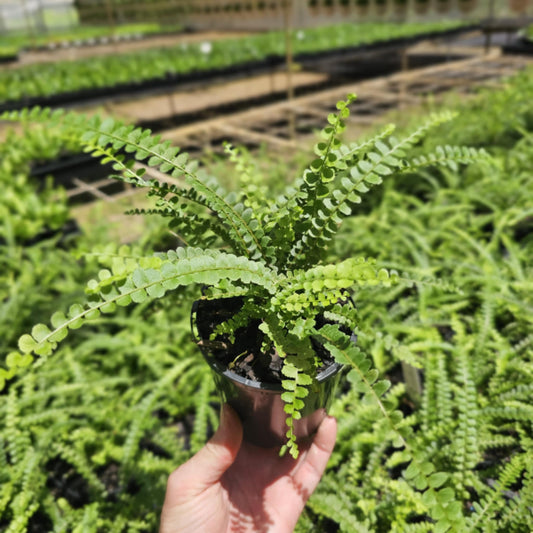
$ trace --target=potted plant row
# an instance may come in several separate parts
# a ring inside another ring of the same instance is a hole
[[[203,83],[221,76],[247,76],[264,72],[283,65],[284,53],[277,31],[243,38],[196,45],[184,45],[176,48],[160,50],[148,50],[116,56],[98,57],[76,61],[24,66],[0,73],[0,111],[18,109],[37,105],[52,106],[106,96],[143,91],[164,90],[185,83]],[[392,46],[415,41],[433,34],[447,34],[452,31],[461,31],[461,23],[387,24],[388,25],[366,24],[358,26],[358,31],[354,33],[354,25],[346,24],[323,28],[313,28],[305,31],[306,39],[295,41],[295,60],[312,59],[316,53],[318,58],[325,53],[335,56],[335,52],[364,50],[368,47]]]
[[[50,324],[38,324],[19,340],[19,350],[7,355],[7,368],[0,369],[0,388],[37,357],[48,358],[71,330],[122,307],[168,297],[191,286],[199,287],[192,315],[196,339],[214,373],[224,399],[234,405],[244,422],[245,438],[265,446],[279,445],[297,457],[299,441],[314,431],[325,413],[341,369],[346,366],[348,379],[382,406],[383,414],[397,430],[399,440],[406,439],[399,420],[383,398],[391,384],[379,377],[369,358],[354,342],[360,326],[358,288],[415,282],[378,266],[371,257],[351,257],[342,261],[332,260],[328,252],[343,221],[352,215],[366,193],[385,180],[425,167],[465,164],[486,156],[484,152],[462,147],[438,147],[434,152],[414,157],[412,149],[432,128],[454,118],[449,112],[432,115],[421,126],[402,138],[395,138],[392,124],[368,141],[345,144],[341,139],[354,95],[350,95],[329,115],[308,167],[277,198],[263,197],[250,169],[235,148],[227,147],[229,158],[242,180],[239,190],[228,193],[215,178],[171,143],[152,136],[150,132],[109,119],[41,110],[5,113],[1,119],[39,122],[60,130],[65,137],[77,139],[87,152],[112,163],[118,178],[145,189],[155,201],[154,209],[134,211],[138,214],[157,214],[168,217],[171,230],[183,240],[183,247],[143,257],[131,257],[125,251],[107,257],[108,266],[87,284],[85,300],[53,314]],[[168,182],[145,178],[144,168],[134,166],[139,161],[170,175]]]
[[[19,58],[19,52],[17,47],[13,46],[4,46],[0,45],[0,64],[15,63]]]
[[[216,66],[217,60],[208,61],[211,67],[204,69],[200,67],[175,71],[171,70],[172,59],[167,59],[169,70],[165,71],[157,67],[157,57],[153,57],[155,66],[148,64],[143,66],[139,58],[132,57],[123,60],[128,63],[130,76],[124,76],[123,68],[119,77],[109,73],[118,67],[117,58],[106,59],[98,58],[93,61],[83,61],[76,65],[62,64],[50,67],[50,78],[44,78],[40,86],[35,81],[36,72],[42,71],[42,66],[37,67],[31,66],[23,74],[21,79],[17,79],[17,75],[6,80],[6,99],[0,102],[0,111],[5,111],[37,106],[58,106],[105,97],[111,97],[123,94],[132,94],[165,90],[183,84],[198,84],[203,85],[220,77],[233,76],[248,76],[272,70],[282,64],[282,57],[269,56],[259,59],[247,59],[232,65],[224,66],[224,61],[220,62],[220,66]],[[69,85],[65,86],[65,77],[69,78]]]

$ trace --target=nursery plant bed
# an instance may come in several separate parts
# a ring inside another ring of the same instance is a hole
[[[332,85],[346,82],[372,79],[409,69],[423,68],[445,62],[460,60],[469,57],[463,53],[450,52],[446,54],[429,53],[419,52],[412,55],[410,44],[403,47],[394,46],[367,51],[363,54],[356,52],[346,53],[335,60],[331,58],[320,59],[308,64],[302,63],[305,68],[327,74],[331,77]]]
[[[177,93],[173,95],[175,109],[190,109],[194,113],[188,117],[173,116],[166,97],[156,97],[148,103],[138,102],[110,108],[113,114],[161,132],[164,138],[171,139],[185,151],[200,157],[204,151],[221,152],[224,140],[254,150],[263,144],[279,152],[293,152],[301,148],[302,141],[309,138],[320,127],[324,115],[334,110],[334,105],[328,108],[328,102],[334,102],[348,92],[356,90],[360,97],[353,103],[354,113],[350,120],[350,127],[362,132],[370,125],[375,125],[385,113],[397,108],[415,104],[428,93],[436,94],[453,89],[469,92],[469,88],[490,83],[523,67],[528,60],[516,56],[512,61],[493,52],[489,58],[485,56],[397,73],[383,78],[353,83],[308,94],[305,86],[293,103],[264,99],[257,93],[256,101],[262,103],[252,111],[243,110],[245,99],[239,103],[226,102],[218,107],[204,108],[201,104],[201,91],[196,99],[194,93],[182,101]],[[91,203],[98,199],[108,202],[119,196],[128,195],[133,191],[120,189],[121,183],[106,179],[110,172],[87,155],[80,158],[72,157],[57,162],[57,168],[49,165],[34,169],[35,175],[51,174],[66,188],[71,204]],[[219,90],[228,97],[237,96],[237,89],[231,85],[220,85]],[[150,121],[141,112],[149,109],[151,114],[160,105],[156,121]],[[208,104],[217,101],[216,93],[207,92],[204,96]],[[289,116],[294,116],[295,138],[290,137]],[[294,80],[305,73],[295,73]],[[201,116],[201,121],[187,122]],[[420,60],[409,57],[409,63]],[[245,84],[244,79],[232,83]],[[320,79],[308,78],[321,84]]]
[[[470,25],[441,31],[424,32],[408,37],[401,37],[353,46],[313,52],[295,54],[295,61],[300,63],[305,64],[309,61],[314,61],[320,59],[338,59],[339,57],[376,51],[385,52],[393,50],[401,50],[425,40],[452,38],[462,34],[468,33],[478,29],[478,25]]]
[[[470,179],[449,170],[430,199],[415,202],[409,192],[429,190],[419,178],[410,187],[391,187],[379,200],[378,213],[356,219],[338,249],[348,257],[363,248],[396,264],[409,263],[416,253],[431,262],[432,273],[463,289],[447,291],[443,299],[413,289],[373,298],[366,295],[368,323],[413,348],[425,374],[425,399],[416,406],[404,395],[399,357],[371,327],[362,348],[382,361],[382,376],[392,383],[388,399],[400,418],[408,446],[431,463],[430,489],[412,477],[409,461],[375,402],[347,381],[333,413],[340,422],[335,454],[315,494],[308,501],[301,530],[329,533],[358,530],[436,531],[448,529],[434,524],[443,508],[433,498],[442,497],[465,521],[452,530],[531,531],[531,370],[531,301],[527,273],[530,265],[531,229],[528,156],[531,143],[521,142],[522,151],[502,146],[503,158]],[[25,524],[28,531],[38,533],[60,528],[68,520],[74,529],[83,515],[110,532],[115,524],[141,524],[138,530],[155,531],[167,475],[200,447],[216,425],[217,410],[207,373],[190,367],[184,306],[173,298],[168,305],[142,306],[143,316],[135,313],[126,321],[122,312],[115,322],[103,316],[86,335],[73,337],[65,349],[29,374],[26,369],[0,398],[3,402],[2,434],[9,445],[4,447],[7,464],[3,470],[6,508],[0,527],[7,530],[19,524],[21,494],[27,491],[26,501],[38,508]],[[439,144],[461,140],[463,131],[481,143],[492,134],[489,123],[514,131],[522,119],[511,116],[498,120],[502,109],[512,115],[531,110],[529,83],[516,86],[506,99],[510,106],[479,104],[470,112],[461,106],[458,125],[447,130]],[[73,287],[70,282],[45,286],[46,265],[37,264],[37,280],[31,278],[31,265],[17,264],[21,272],[30,274],[27,293],[36,293],[37,299],[21,298],[31,320],[38,320],[41,298],[52,305]],[[88,261],[58,262],[51,272],[57,280],[92,276],[100,265],[81,270]],[[336,103],[323,94],[293,107],[318,115]],[[527,64],[524,56],[507,56],[490,60],[494,72],[509,73],[511,65]],[[456,67],[449,78],[467,80],[470,73],[489,61],[463,62],[464,75]],[[378,96],[379,84],[358,84],[359,101]],[[393,77],[397,87],[406,81],[418,82],[422,76],[412,72]],[[424,76],[436,80],[446,69],[431,69]],[[26,459],[15,461],[10,451],[19,449],[18,458],[31,457],[31,473]],[[95,232],[91,240],[102,250],[105,241]],[[426,315],[419,320],[414,314],[423,302]],[[407,239],[390,248],[391,236]],[[513,229],[525,232],[523,238],[512,234]],[[494,91],[496,98],[507,90]]]
[[[78,47],[59,47],[54,49],[44,48],[23,50],[19,59],[21,63],[26,64],[76,60],[86,58],[139,51],[149,48],[169,48],[180,44],[184,44],[207,41],[213,41],[244,36],[248,33],[236,32],[213,32],[192,33],[188,32],[153,35],[149,35],[139,39],[115,41],[109,40],[105,42],[100,41],[90,45],[86,44]]]
[[[94,180],[106,177],[112,172],[112,167],[110,164],[102,165],[98,159],[86,154],[71,154],[62,156],[58,159],[41,163],[36,163],[32,168],[30,172],[31,177],[36,178],[43,178],[50,175],[53,177],[54,183],[67,189],[72,188],[71,182],[73,177],[82,178],[88,180]]]
[[[168,93],[115,102],[108,109],[113,115],[123,117],[126,121],[144,126],[154,130],[158,130],[190,124],[283,100],[287,95],[287,73],[281,70],[275,70],[269,73],[246,78],[237,78],[225,82],[215,83],[208,87],[198,87],[187,90],[168,91]],[[297,72],[292,73],[291,81],[295,97],[334,87],[346,83],[371,79],[397,72],[405,67],[404,60],[407,56],[408,68],[414,69],[465,58],[464,54],[454,54],[449,52],[445,54],[432,53],[426,54],[422,51],[412,54],[409,48],[397,52],[395,47],[384,51],[378,50],[361,54],[346,54],[336,60],[328,59],[318,60]]]
[[[75,218],[70,218],[61,227],[55,228],[46,227],[33,236],[25,239],[21,240],[21,246],[26,247],[33,246],[50,239],[56,239],[56,245],[62,248],[67,247],[71,240],[82,234],[82,229]],[[4,239],[0,236],[0,245],[5,245],[6,243]]]
[[[57,246],[66,246],[71,239],[81,235],[82,231],[78,223],[75,219],[70,219],[60,228],[54,229],[46,228],[30,239],[24,242],[24,246],[31,246],[48,239],[57,238]]]
[[[359,127],[376,123],[384,111],[418,103],[424,96],[443,87],[447,90],[458,88],[464,91],[506,76],[524,67],[528,61],[517,57],[511,61],[495,52],[488,56],[482,55],[456,61],[442,63],[442,56],[434,56],[441,63],[432,66],[400,72],[387,76],[356,82],[352,81],[337,87],[330,86],[327,90],[300,96],[292,102],[281,102],[231,115],[214,118],[197,123],[173,128],[162,133],[164,138],[171,139],[179,145],[197,153],[204,146],[215,146],[218,138],[230,138],[239,143],[247,143],[253,134],[260,133],[263,141],[274,147],[294,150],[302,138],[316,130],[324,113],[333,111],[335,100],[350,92],[358,92],[358,98],[352,105],[355,113],[349,120]],[[297,138],[288,143],[288,124],[291,113],[295,118]],[[422,59],[409,57],[409,64],[422,62]]]
[[[227,115],[246,109],[282,100],[287,97],[288,84],[286,72],[276,72],[269,74],[265,74],[218,84],[208,87],[191,91],[181,91],[153,97],[147,101],[142,99],[127,103],[119,102],[113,106],[113,114],[124,116],[130,121],[157,131],[193,123],[219,116]],[[292,75],[292,88],[296,96],[320,90],[332,85],[331,79],[323,73],[307,72],[299,72]]]

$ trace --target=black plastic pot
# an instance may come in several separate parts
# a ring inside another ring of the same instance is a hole
[[[252,444],[266,448],[280,446],[286,442],[286,433],[288,428],[285,422],[286,416],[284,409],[284,403],[281,398],[283,390],[280,384],[254,381],[244,378],[225,368],[212,358],[205,357],[213,373],[215,383],[219,392],[222,402],[227,403],[238,413],[243,425],[244,439]],[[305,406],[302,412],[302,418],[294,421],[294,430],[298,441],[304,440],[315,433],[318,427],[327,414],[340,379],[342,366],[335,363],[326,370],[318,375],[315,383],[310,387],[309,394],[304,400]]]
[[[504,54],[529,55],[533,55],[533,40],[525,38],[515,38],[514,40],[502,46],[502,50]]]
[[[243,437],[245,441],[258,446],[268,448],[282,446],[286,441],[286,433],[288,429],[285,421],[287,416],[284,410],[284,403],[281,398],[283,389],[280,383],[256,381],[239,375],[220,362],[205,344],[198,342],[205,359],[210,367],[222,402],[227,403],[238,413],[243,425]],[[299,442],[314,434],[327,413],[334,398],[336,389],[342,374],[342,365],[334,362],[319,373],[314,383],[309,388],[309,394],[304,400],[304,406],[301,419],[294,421],[294,431]],[[197,341],[201,341],[204,337],[197,327],[197,316],[200,300],[193,304],[191,316],[191,328]],[[232,302],[228,300],[230,308]]]
[[[9,54],[7,55],[0,55],[0,64],[7,64],[16,62],[20,59],[18,54]]]

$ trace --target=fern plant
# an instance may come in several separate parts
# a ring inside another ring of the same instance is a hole
[[[184,244],[179,249],[136,258],[125,248],[107,257],[107,267],[86,285],[86,300],[53,314],[49,325],[39,324],[19,339],[19,350],[7,355],[7,368],[0,369],[0,387],[39,356],[42,363],[71,330],[123,306],[142,303],[195,284],[203,288],[202,299],[239,298],[240,310],[216,326],[207,342],[222,344],[234,341],[239,329],[252,326],[260,337],[262,349],[253,364],[269,364],[276,358],[281,364],[280,378],[287,417],[287,448],[294,457],[298,452],[293,423],[300,418],[305,400],[322,364],[317,345],[331,358],[351,369],[347,378],[378,404],[387,426],[397,434],[397,442],[406,444],[400,416],[384,398],[390,383],[379,379],[367,356],[350,342],[350,332],[358,332],[358,312],[343,303],[359,288],[403,282],[396,272],[381,268],[371,257],[352,257],[328,264],[326,255],[342,224],[371,189],[398,174],[435,166],[453,168],[487,156],[484,151],[461,147],[439,147],[433,152],[410,157],[411,150],[435,127],[454,118],[451,112],[435,114],[409,134],[396,139],[392,124],[374,137],[361,143],[345,144],[341,139],[354,95],[349,95],[327,119],[328,123],[314,149],[315,156],[305,170],[279,197],[272,199],[255,183],[238,151],[228,147],[230,158],[243,177],[239,192],[226,192],[218,181],[176,147],[145,130],[111,120],[39,108],[4,114],[1,119],[45,123],[105,163],[113,162],[117,178],[147,190],[148,196],[156,200],[153,209],[135,213],[163,215]],[[434,470],[423,461],[413,465],[410,472],[424,487]],[[147,166],[168,176],[160,180],[144,177]],[[435,485],[435,478],[430,478],[429,486]]]

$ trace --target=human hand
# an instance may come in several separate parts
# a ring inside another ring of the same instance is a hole
[[[297,461],[288,455],[279,458],[278,448],[266,449],[242,442],[242,426],[237,414],[226,404],[222,411],[220,426],[213,437],[199,452],[170,475],[161,516],[160,533],[289,533],[293,531],[307,500],[316,487],[324,471],[335,444],[337,428],[335,418],[325,417],[311,443],[300,445],[300,453]]]

